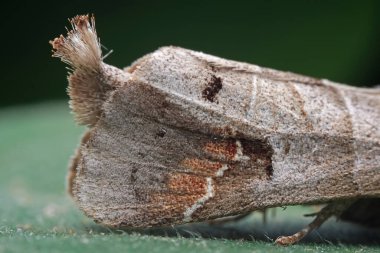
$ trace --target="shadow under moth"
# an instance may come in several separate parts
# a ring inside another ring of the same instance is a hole
[[[380,89],[355,88],[333,82],[229,60],[177,47],[163,47],[137,60],[124,70],[104,63],[99,40],[96,33],[94,17],[77,16],[71,19],[72,31],[51,41],[54,56],[71,66],[68,79],[69,85],[70,106],[78,123],[88,127],[70,167],[69,178],[69,191],[82,211],[97,222],[112,227],[140,227],[163,226],[210,220],[278,206],[327,203],[308,226],[293,235],[278,237],[276,243],[286,245],[295,243],[332,216],[370,226],[380,226],[380,127]]]

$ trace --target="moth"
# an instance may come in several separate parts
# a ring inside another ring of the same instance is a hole
[[[78,123],[88,127],[69,169],[69,191],[82,211],[97,222],[112,227],[140,227],[163,226],[210,220],[278,206],[325,203],[326,207],[319,212],[312,223],[293,235],[278,237],[276,243],[286,245],[297,242],[333,215],[363,224],[379,225],[380,218],[376,214],[380,209],[380,89],[356,88],[328,81],[224,59],[214,56],[177,47],[163,47],[135,61],[128,67],[120,69],[104,63],[100,42],[96,33],[94,17],[84,15],[71,18],[72,31],[51,41],[54,56],[71,66],[68,91],[71,108]]]

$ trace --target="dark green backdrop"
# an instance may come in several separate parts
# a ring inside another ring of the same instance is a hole
[[[217,55],[222,57],[333,80],[356,85],[372,85],[380,83],[379,65],[380,61],[380,14],[380,1],[330,1],[308,0],[286,1],[139,1],[105,1],[84,0],[80,1],[52,1],[45,3],[38,1],[12,1],[2,7],[1,38],[2,60],[0,106],[63,98],[67,98],[65,94],[66,82],[66,71],[62,63],[50,57],[50,46],[47,42],[65,31],[64,27],[68,25],[67,19],[77,14],[94,13],[97,19],[97,28],[102,44],[115,51],[106,59],[107,63],[122,67],[128,65],[137,58],[163,45],[176,45]]]

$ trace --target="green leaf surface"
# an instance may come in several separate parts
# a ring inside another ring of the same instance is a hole
[[[0,253],[7,252],[159,252],[233,252],[379,252],[380,232],[332,220],[308,237],[300,244],[288,247],[280,247],[273,244],[273,239],[280,235],[293,233],[312,220],[303,216],[303,214],[318,211],[317,207],[290,207],[285,210],[280,208],[267,211],[267,222],[263,222],[263,214],[258,212],[242,220],[211,225],[205,223],[166,228],[121,231],[109,229],[96,224],[81,213],[67,194],[65,188],[65,180],[68,162],[78,144],[83,128],[76,126],[69,112],[67,104],[62,102],[52,102],[43,104],[3,109],[0,113]]]

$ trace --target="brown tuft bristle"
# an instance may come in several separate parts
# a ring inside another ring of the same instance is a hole
[[[89,15],[79,15],[75,17],[71,20],[71,23],[75,24],[75,26],[81,28],[85,26],[89,23]]]
[[[101,112],[101,107],[106,96],[106,92],[110,89],[109,85],[103,82],[104,78],[102,55],[99,40],[96,33],[94,17],[89,18],[89,15],[79,15],[69,20],[73,29],[69,30],[66,36],[61,35],[50,42],[53,49],[53,57],[58,57],[73,68],[68,77],[69,82],[68,93],[70,97],[70,105],[76,119],[79,124],[91,126],[96,123]]]
[[[95,20],[93,16],[91,18],[87,15],[80,15],[69,20],[73,29],[69,30],[66,36],[61,35],[50,42],[53,48],[53,57],[61,58],[61,60],[75,68],[85,68],[98,72],[100,63],[102,59],[102,54],[95,27]]]
[[[64,39],[63,35],[60,35],[60,37],[58,37],[53,40],[49,41],[49,42],[52,46],[53,48],[53,53],[54,51],[54,50],[58,50],[62,45],[64,41]]]

